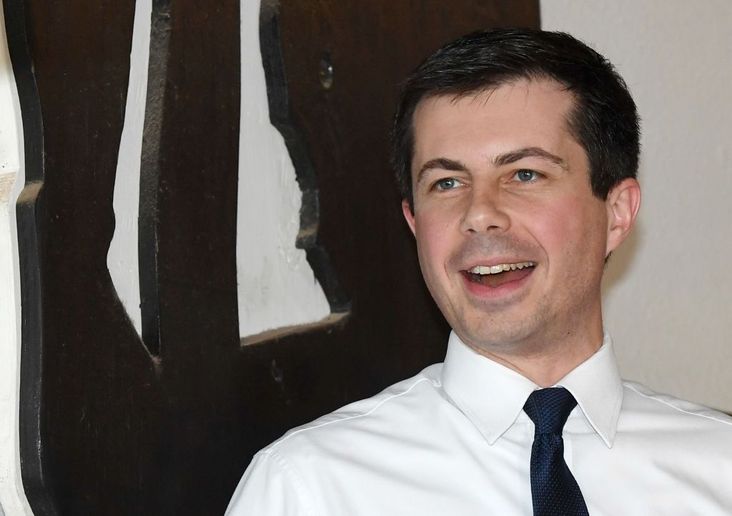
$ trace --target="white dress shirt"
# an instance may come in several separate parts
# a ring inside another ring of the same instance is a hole
[[[532,515],[529,463],[535,427],[522,409],[528,395],[539,386],[517,373],[476,353],[451,334],[445,363],[430,366],[414,377],[394,385],[374,397],[350,405],[290,432],[257,454],[244,475],[228,507],[227,516],[273,516],[288,515],[333,516],[439,515],[443,516]],[[564,428],[565,459],[580,487],[591,515],[707,515],[732,515],[732,418],[711,410],[667,396],[656,394],[637,384],[620,381],[610,340],[607,336],[599,351],[556,384],[569,390],[578,401]]]

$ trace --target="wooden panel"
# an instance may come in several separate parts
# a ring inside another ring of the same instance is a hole
[[[538,25],[538,2],[300,0],[267,3],[262,10],[262,40],[275,122],[285,136],[310,206],[302,218],[318,232],[301,240],[333,306],[351,310],[340,324],[242,347],[238,337],[235,258],[239,96],[239,6],[236,0],[213,3],[154,1],[152,49],[141,198],[151,201],[140,210],[148,232],[141,236],[142,280],[153,306],[143,345],[125,314],[106,269],[106,255],[114,225],[112,198],[128,77],[134,1],[4,0],[13,63],[22,101],[28,184],[18,208],[22,265],[23,327],[21,442],[24,479],[35,514],[221,514],[251,454],[289,428],[378,390],[442,358],[447,328],[422,285],[412,240],[401,218],[398,199],[387,158],[387,137],[399,80],[427,54],[448,39],[473,29],[495,25]],[[324,89],[318,71],[325,55],[333,63],[333,86]]]

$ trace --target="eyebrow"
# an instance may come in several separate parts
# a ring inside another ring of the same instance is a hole
[[[423,178],[426,171],[433,169],[439,169],[443,170],[464,172],[468,170],[464,164],[458,161],[446,158],[436,158],[428,161],[423,164],[418,171],[415,184],[419,184]]]
[[[534,157],[546,160],[557,165],[566,171],[569,168],[565,160],[539,147],[527,147],[512,151],[496,156],[492,161],[495,166],[507,165],[528,157]]]

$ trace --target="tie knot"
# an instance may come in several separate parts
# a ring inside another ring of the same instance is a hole
[[[561,436],[564,425],[570,413],[577,403],[571,393],[564,388],[547,388],[534,391],[528,398],[524,406],[524,410],[534,423],[536,428],[535,435],[544,434],[557,434]]]

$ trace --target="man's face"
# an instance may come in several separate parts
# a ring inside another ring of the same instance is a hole
[[[553,80],[519,80],[485,92],[456,99],[447,95],[422,100],[414,114],[414,153],[412,163],[414,214],[404,201],[403,212],[416,238],[421,268],[428,288],[454,331],[469,345],[479,351],[530,353],[539,350],[552,340],[572,338],[602,340],[600,285],[605,257],[625,238],[613,228],[611,204],[592,195],[586,152],[568,131],[567,116],[573,106],[573,96]]]

